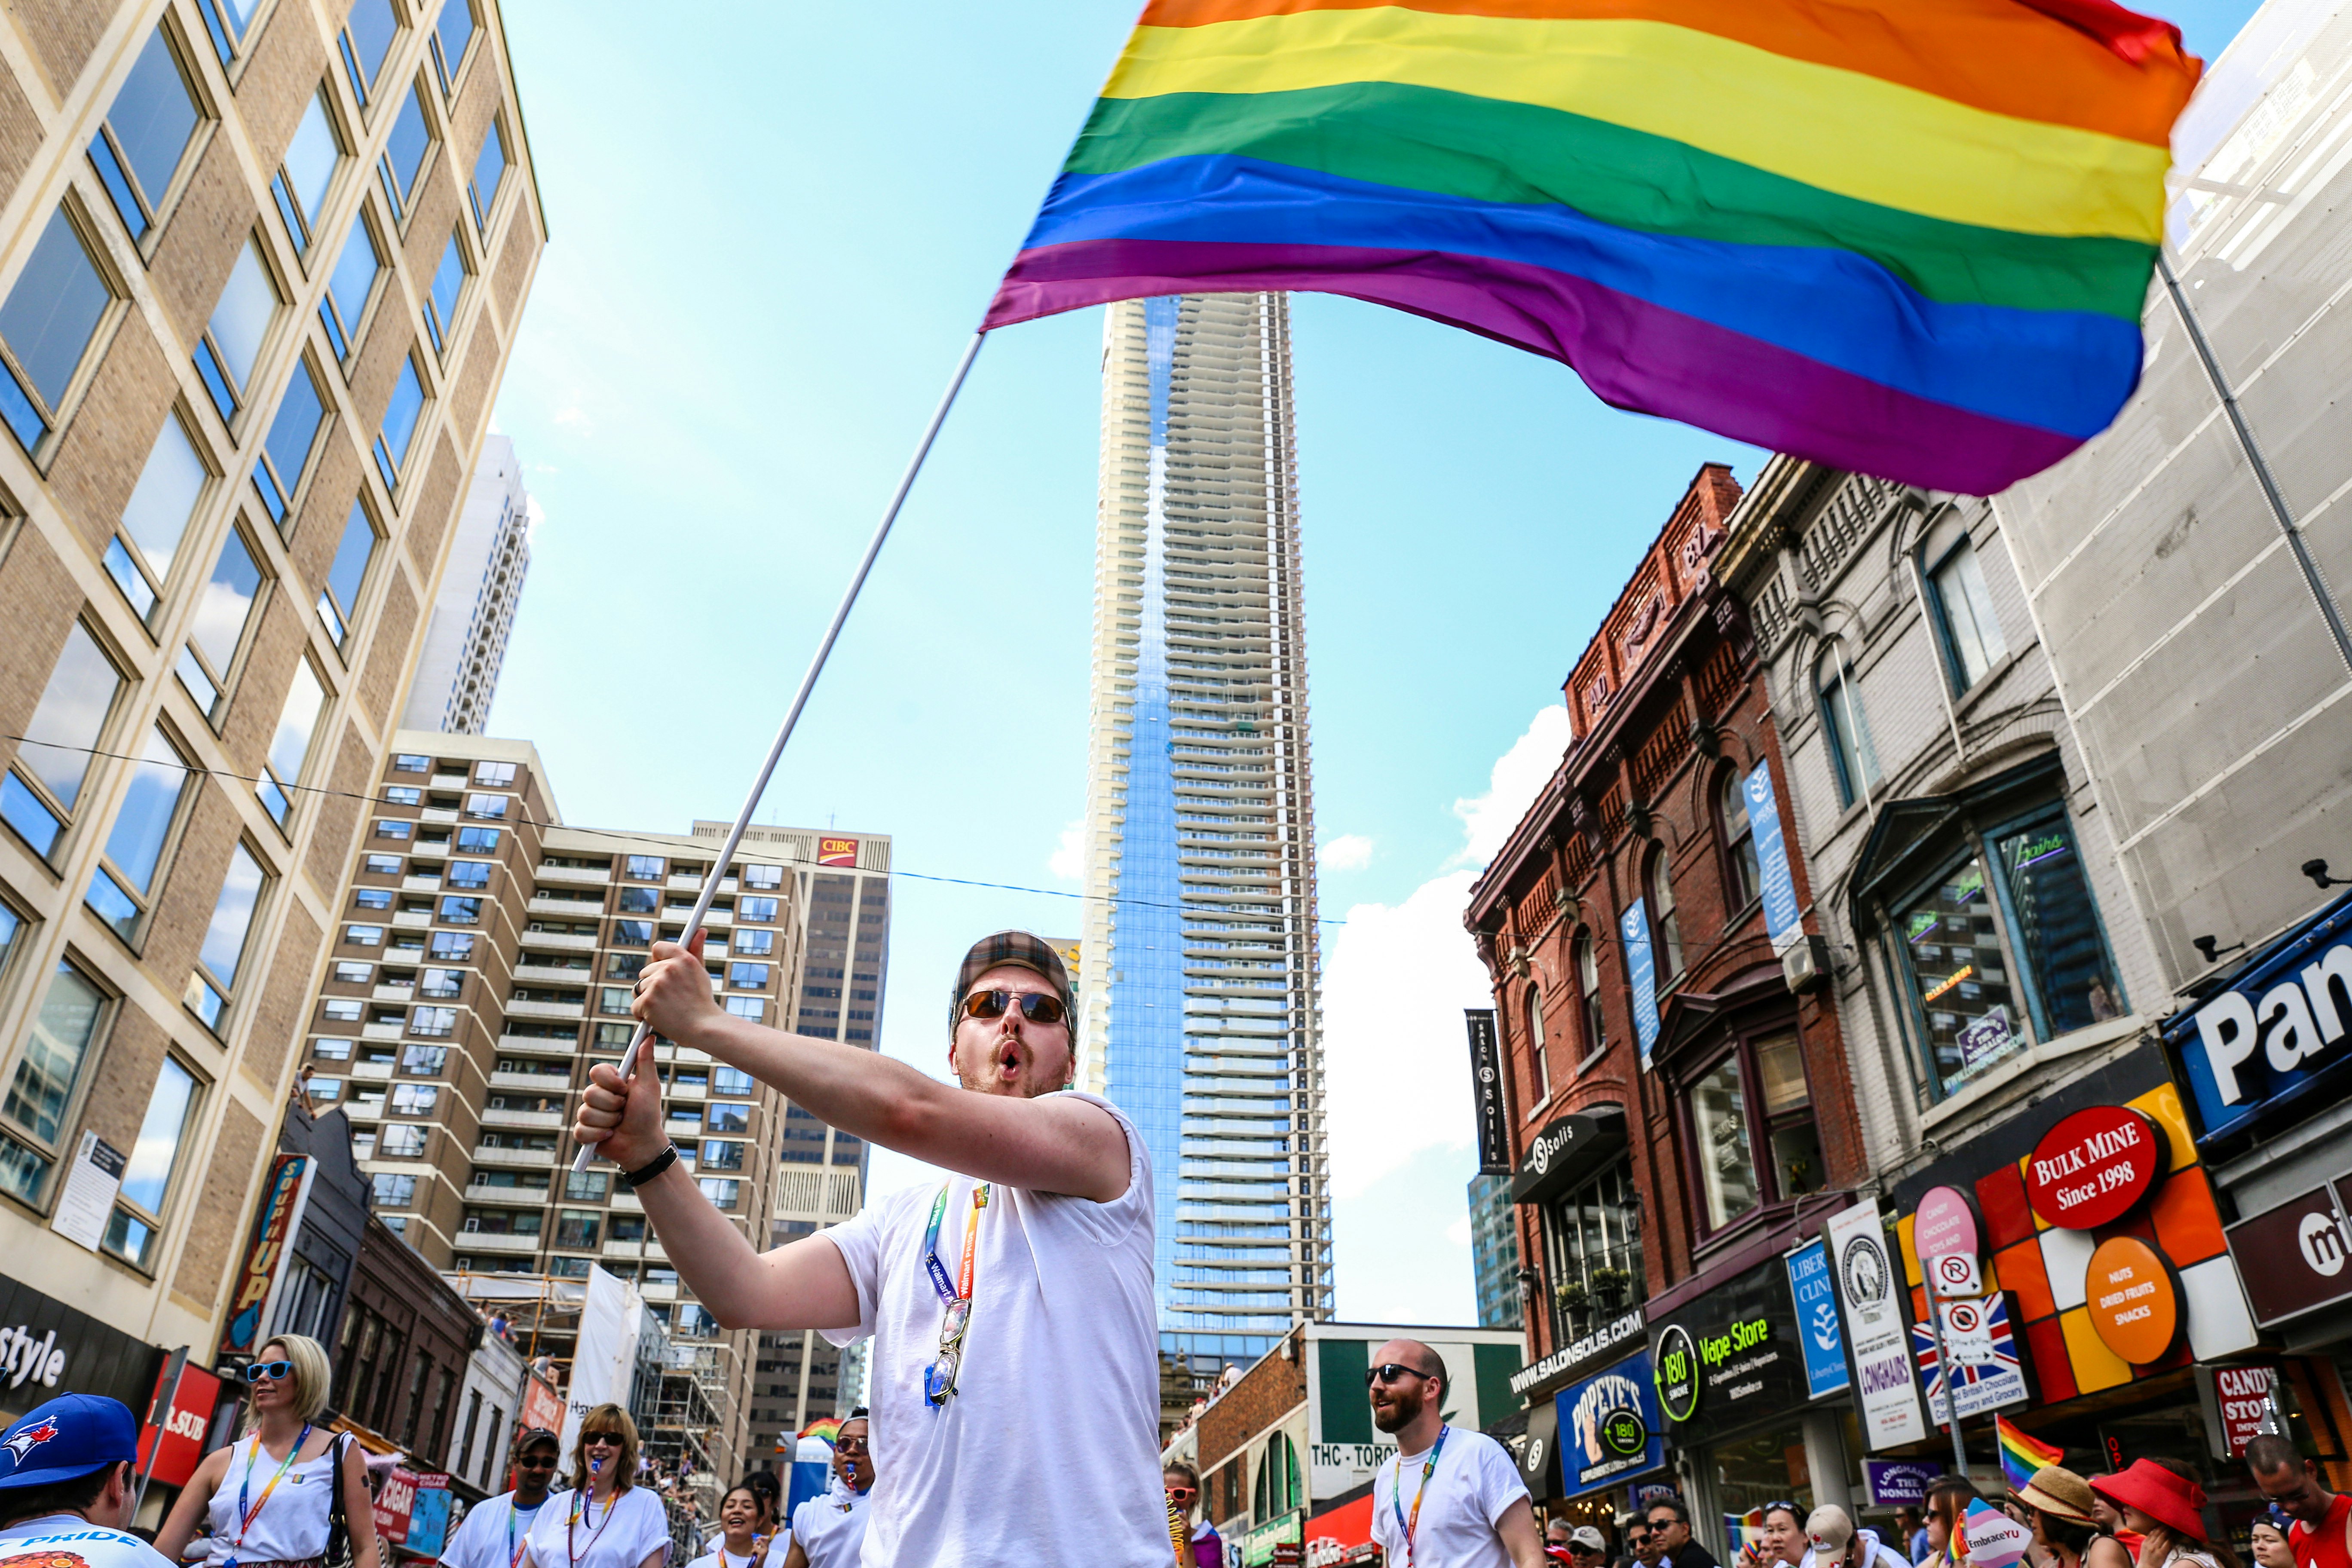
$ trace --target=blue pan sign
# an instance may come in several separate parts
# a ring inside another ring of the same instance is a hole
[[[2259,953],[2227,985],[2166,1026],[2163,1037],[2190,1092],[2200,1143],[2247,1129],[2271,1114],[2291,1115],[2351,1077],[2352,1073],[2352,895],[2346,895]]]

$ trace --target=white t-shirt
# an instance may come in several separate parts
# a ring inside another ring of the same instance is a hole
[[[0,1531],[0,1555],[12,1556],[38,1552],[45,1556],[71,1557],[92,1568],[175,1568],[169,1561],[149,1544],[128,1533],[90,1523],[74,1514],[58,1514],[20,1521]]]
[[[1171,1554],[1158,1447],[1159,1363],[1153,1279],[1154,1204],[1150,1157],[1129,1119],[1103,1100],[1076,1093],[1117,1118],[1130,1154],[1128,1189],[1113,1203],[996,1186],[979,1217],[974,1295],[957,1392],[937,1408],[923,1394],[924,1370],[937,1356],[942,1307],[920,1256],[936,1186],[911,1187],[881,1199],[845,1224],[820,1233],[840,1249],[857,1293],[859,1322],[824,1334],[842,1347],[872,1334],[870,1441],[877,1481],[871,1493],[867,1561],[900,1568],[1034,1568],[1034,1563],[1087,1563],[1091,1568],[1163,1568]],[[950,1281],[957,1280],[974,1183],[952,1177],[937,1247]],[[1052,1480],[1044,1486],[1008,1482],[1008,1456]]]
[[[723,1535],[714,1538],[707,1543],[711,1549],[688,1563],[687,1568],[753,1568],[760,1555],[755,1552],[739,1557],[725,1546]]]
[[[529,1538],[531,1568],[636,1568],[657,1549],[667,1557],[669,1542],[667,1515],[658,1497],[646,1489],[634,1487],[614,1496],[609,1510],[591,1503],[575,1521],[572,1516],[574,1490],[553,1491],[533,1520]]]
[[[524,1546],[539,1512],[542,1511],[547,1499],[529,1509],[518,1509],[514,1502],[515,1493],[511,1491],[477,1505],[469,1510],[444,1549],[440,1560],[445,1568],[512,1568],[516,1551]]]
[[[824,1495],[805,1500],[793,1512],[792,1539],[799,1544],[812,1568],[857,1568],[869,1519],[867,1496],[836,1485]]]
[[[1495,1527],[1512,1502],[1529,1496],[1513,1460],[1500,1444],[1478,1432],[1448,1428],[1420,1507],[1410,1557],[1405,1549],[1406,1531],[1396,1517],[1401,1476],[1403,1512],[1410,1520],[1422,1489],[1428,1450],[1392,1458],[1375,1473],[1370,1534],[1393,1568],[1513,1568]]]

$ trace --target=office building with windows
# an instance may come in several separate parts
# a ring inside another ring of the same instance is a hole
[[[677,940],[727,826],[705,821],[677,836],[566,826],[540,758],[530,742],[406,730],[398,732],[362,834],[305,1047],[304,1090],[314,1106],[345,1110],[380,1219],[466,1289],[482,1276],[583,1280],[593,1265],[634,1281],[667,1331],[677,1369],[692,1371],[708,1416],[655,1435],[656,1445],[692,1454],[698,1468],[732,1476],[772,1451],[773,1433],[751,1421],[776,1405],[753,1361],[778,1359],[753,1332],[722,1331],[677,1279],[635,1197],[616,1184],[608,1163],[572,1172],[568,1110],[593,1064],[618,1060],[633,1035],[632,989],[655,940]],[[784,1028],[820,1010],[833,1016],[832,1037],[870,1045],[887,927],[888,839],[762,827],[746,840],[707,918],[705,956],[715,996],[736,1015]],[[865,1149],[752,1079],[691,1047],[656,1040],[653,1065],[664,1081],[670,1132],[707,1195],[758,1246],[839,1222],[859,1210]],[[832,1415],[835,1360],[801,1348],[786,1414]],[[538,1318],[534,1348],[564,1361],[572,1348],[565,1321]]]
[[[1522,1322],[1519,1249],[1516,1210],[1510,1195],[1511,1175],[1482,1173],[1468,1183],[1467,1202],[1477,1322],[1482,1329],[1519,1328]]]
[[[41,1],[11,10],[0,62],[0,1237],[10,1273],[66,1306],[157,1345],[214,1348],[299,1063],[302,1016],[323,966],[366,796],[379,778],[468,472],[479,449],[546,233],[496,0]]]
[[[530,564],[531,538],[538,517],[510,438],[495,431],[486,438],[455,533],[447,564],[427,621],[423,648],[403,716],[402,728],[464,734],[485,733],[502,662]]]
[[[747,832],[738,858],[772,855],[791,871],[798,939],[791,984],[793,1032],[878,1049],[890,925],[890,839],[881,836],[755,826]],[[760,1334],[750,1414],[752,1459],[762,1464],[811,1421],[853,1409],[863,1396],[865,1343],[839,1350],[813,1331]],[[821,1121],[799,1105],[786,1104],[772,1210],[771,1243],[780,1246],[853,1217],[863,1206],[869,1153],[863,1141]],[[722,842],[730,824],[697,822],[692,831],[701,840]]]
[[[1148,1141],[1157,1173],[1157,1258],[1163,1358],[1163,1426],[1171,1427],[1225,1363],[1249,1364],[1300,1318],[1330,1314],[1332,1278],[1322,1093],[1314,837],[1286,296],[1240,294],[1157,298],[1110,305],[1106,324],[1091,741],[1087,779],[1086,973],[1080,1012],[1084,1081],[1122,1106]]]

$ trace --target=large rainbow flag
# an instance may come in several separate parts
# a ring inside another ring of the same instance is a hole
[[[2089,0],[1151,0],[990,310],[988,328],[1118,299],[1192,291],[1300,289],[1346,294],[1433,318],[1570,363],[1604,400],[1780,450],[1930,488],[1988,494],[2053,463],[2108,424],[2136,384],[2143,353],[2138,321],[2161,229],[2168,132],[2200,72],[2170,25]]]

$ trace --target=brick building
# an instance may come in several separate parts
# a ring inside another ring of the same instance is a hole
[[[1761,1313],[1788,1295],[1781,1258],[1867,1171],[1836,1013],[1810,988],[1818,948],[1769,701],[1745,615],[1708,570],[1741,491],[1726,466],[1702,467],[1564,684],[1574,736],[1558,771],[1476,885],[1465,918],[1491,974],[1506,1064],[1530,1366],[1515,1382],[1537,1429],[1549,1430],[1553,1394],[1605,1367],[1644,1356],[1663,1325],[1755,1295]],[[1668,1478],[1661,1450],[1648,1476],[1739,1508],[1752,1480],[1772,1498],[1792,1496],[1803,1468],[1846,1473],[1835,1414],[1765,1408],[1775,1387],[1720,1398],[1676,1432],[1683,1478]],[[1740,1457],[1759,1442],[1734,1430],[1769,1415],[1789,1429],[1769,1433],[1769,1474],[1747,1475]],[[1554,1496],[1591,1492],[1594,1517],[1621,1503],[1569,1478]]]
[[[348,859],[414,666],[418,639],[547,233],[495,0],[25,0],[0,20],[0,1237],[12,1275],[152,1344],[215,1356],[225,1294],[297,1070],[304,1010],[327,958]]]

